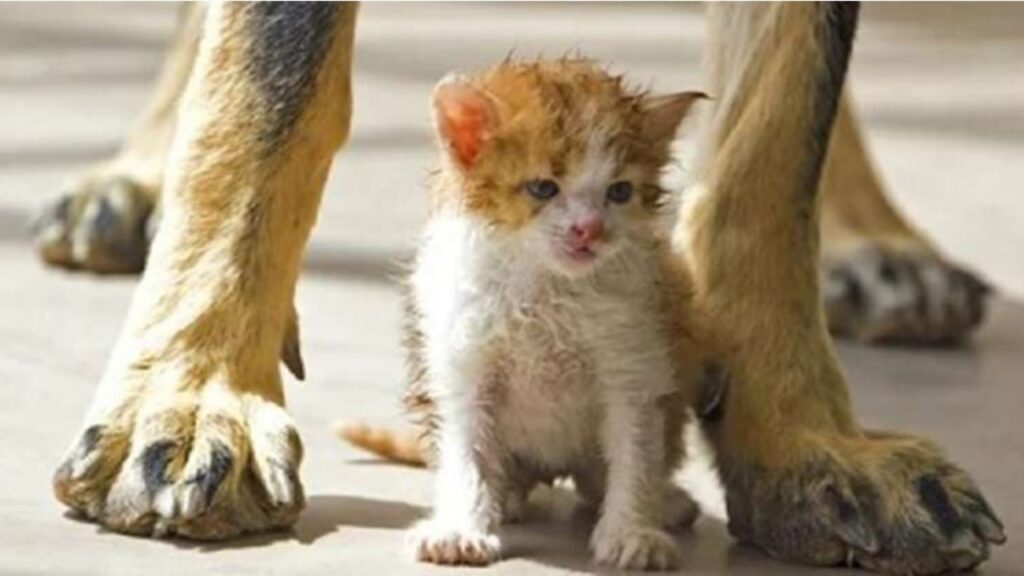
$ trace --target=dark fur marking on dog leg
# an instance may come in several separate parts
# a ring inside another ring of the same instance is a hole
[[[206,507],[210,507],[217,490],[232,467],[234,459],[228,447],[219,441],[210,441],[210,459],[207,465],[196,472],[187,482],[197,484],[201,492]]]
[[[893,263],[888,258],[884,257],[880,259],[878,269],[878,277],[884,284],[892,285],[896,284],[899,278],[899,275]]]
[[[83,432],[79,445],[78,454],[79,457],[84,457],[90,454],[96,447],[98,445],[101,438],[104,427],[103,425],[92,425]]]
[[[994,288],[973,274],[961,269],[955,268],[951,272],[952,278],[948,281],[961,284],[967,292],[968,323],[975,326],[980,324],[984,318],[986,307],[986,299],[994,292]]]
[[[965,507],[971,512],[977,529],[980,536],[990,543],[1003,544],[1006,540],[1006,536],[1004,527],[1001,521],[984,498],[979,494],[968,492],[960,492],[961,496],[966,497],[969,503]]]
[[[728,390],[728,375],[724,367],[713,361],[704,366],[703,373],[700,384],[700,391],[695,408],[698,417],[705,422],[713,422],[720,421],[724,417],[725,401]]]
[[[920,478],[916,481],[916,488],[922,502],[937,526],[947,538],[951,538],[961,526],[961,520],[940,480],[935,475],[928,475]]]
[[[808,133],[810,140],[810,155],[805,161],[808,171],[805,175],[807,184],[806,188],[812,195],[817,193],[824,156],[828,146],[831,131],[847,71],[850,54],[859,16],[859,2],[823,2],[815,6],[818,11],[817,34],[823,60],[822,65],[825,71],[817,75],[818,81],[817,91],[813,99],[813,122]]]
[[[847,272],[844,276],[844,280],[846,283],[847,294],[846,292],[847,299],[853,311],[858,313],[862,312],[866,304],[866,297],[863,289],[859,281],[851,273]]]
[[[865,513],[863,502],[857,502],[858,491],[854,489],[853,500],[845,496],[834,486],[830,486],[826,489],[825,496],[833,508],[835,515],[837,533],[847,542],[870,553],[875,553],[881,548],[877,535],[871,525],[871,517]]]
[[[248,26],[253,39],[250,48],[250,74],[260,92],[268,114],[261,137],[267,145],[274,145],[286,137],[298,119],[314,89],[314,85],[327,53],[333,43],[336,17],[342,7],[332,2],[267,2],[252,4],[249,9]]]
[[[173,440],[162,440],[147,446],[139,457],[139,461],[142,468],[143,479],[147,492],[151,495],[170,482],[166,476],[166,469],[173,455],[173,450],[178,444]]]
[[[916,317],[919,322],[926,322],[929,317],[929,312],[931,305],[929,300],[930,290],[927,289],[926,283],[922,273],[921,267],[914,262],[906,262],[906,275],[915,295],[913,310]]]

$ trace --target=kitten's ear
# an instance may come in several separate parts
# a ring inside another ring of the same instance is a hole
[[[457,75],[447,75],[434,89],[432,100],[435,130],[454,161],[462,170],[468,170],[478,158],[483,147],[493,134],[498,122],[497,106],[493,98],[480,89],[474,86],[464,77]]]
[[[669,141],[673,139],[679,126],[694,102],[708,97],[705,93],[697,91],[690,91],[660,96],[645,97],[640,104],[644,114],[643,137],[649,141]]]

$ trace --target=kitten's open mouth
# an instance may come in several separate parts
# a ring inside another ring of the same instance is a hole
[[[565,247],[563,251],[568,258],[574,262],[579,263],[591,263],[597,256],[597,252],[591,246],[585,246],[581,247]]]

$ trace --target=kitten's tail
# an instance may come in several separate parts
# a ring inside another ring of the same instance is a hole
[[[410,466],[419,467],[426,466],[427,445],[422,435],[413,429],[397,430],[388,428],[371,426],[363,422],[339,422],[334,427],[335,431],[341,438],[354,446],[388,460]]]

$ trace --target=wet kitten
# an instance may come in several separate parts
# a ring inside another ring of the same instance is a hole
[[[571,476],[581,496],[601,512],[590,545],[599,563],[630,569],[662,569],[678,561],[677,548],[664,527],[692,522],[697,513],[693,502],[669,480],[682,455],[682,428],[699,365],[695,331],[688,307],[689,285],[679,258],[670,254],[660,235],[661,171],[670,159],[669,146],[697,92],[657,97],[634,91],[587,60],[570,59],[532,63],[505,63],[477,76],[449,76],[438,85],[433,96],[434,122],[445,160],[432,188],[432,211],[411,278],[407,338],[412,370],[406,405],[427,424],[430,459],[437,469],[434,514],[411,531],[410,541],[419,560],[445,564],[488,564],[499,557],[501,546],[494,528],[517,515],[530,490],[538,483]],[[386,435],[368,439],[366,429],[350,429],[345,433],[352,441],[406,460],[415,460],[416,447],[402,451]]]

